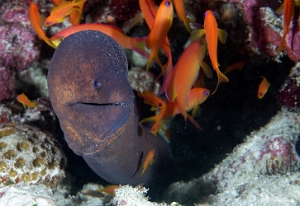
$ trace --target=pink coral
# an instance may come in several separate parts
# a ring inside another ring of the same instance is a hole
[[[135,16],[135,15],[139,10],[139,2],[136,0],[121,0],[123,1],[117,0],[112,0],[109,6],[110,9],[117,22],[121,23],[121,24],[129,20]]]
[[[259,53],[261,52],[266,54],[271,57],[277,57],[277,49],[280,43],[282,37],[283,31],[282,15],[275,14],[276,9],[278,9],[280,5],[277,1],[268,1],[246,0],[243,1],[239,0],[231,0],[230,2],[240,3],[245,16],[246,21],[249,26],[249,41],[251,42],[250,46],[252,50]],[[300,21],[299,19],[290,25],[290,31],[287,36],[285,45],[284,50],[291,60],[295,62],[299,61],[300,53],[300,26]]]
[[[276,137],[272,137],[262,136],[263,139],[264,137],[267,141],[264,143],[263,148],[260,152],[259,159],[260,160],[262,160],[265,155],[268,155],[267,168],[268,173],[272,174],[277,172],[284,173],[284,172],[292,170],[292,171],[296,170],[299,164],[299,157],[298,159],[295,151],[294,148],[295,141],[294,140],[288,141],[284,138],[280,136]]]
[[[39,52],[38,47],[34,45],[36,39],[36,35],[31,27],[28,17],[28,13],[29,1],[23,1],[17,2],[8,1],[1,3],[0,13],[1,17],[0,22],[0,63],[1,61],[0,80],[1,87],[0,94],[0,100],[7,98],[11,98],[14,94],[15,73],[23,70],[32,65],[33,62],[37,60],[39,56]]]
[[[300,63],[298,63],[292,68],[291,73],[291,74],[287,79],[281,90],[279,91],[278,100],[284,105],[291,109],[293,108],[300,107],[300,84],[299,80],[300,74]]]

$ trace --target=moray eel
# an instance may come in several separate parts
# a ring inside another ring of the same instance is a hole
[[[134,94],[127,79],[128,68],[125,53],[115,40],[103,33],[96,31],[81,31],[70,36],[63,40],[56,50],[51,61],[47,79],[50,99],[54,110],[59,120],[61,128],[64,133],[64,137],[70,148],[78,155],[82,156],[86,162],[94,172],[107,181],[114,184],[128,184],[135,185],[143,183],[147,185],[162,180],[161,174],[166,174],[166,170],[172,163],[172,156],[168,143],[161,137],[152,135],[147,128],[139,124],[135,105]],[[142,174],[142,165],[149,151],[155,149],[154,163]]]

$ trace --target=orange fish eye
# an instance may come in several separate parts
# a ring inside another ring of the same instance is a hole
[[[168,7],[171,5],[170,1],[166,1],[165,5]]]
[[[207,97],[205,96],[209,95],[209,93],[206,89],[206,91],[204,91],[204,96]]]

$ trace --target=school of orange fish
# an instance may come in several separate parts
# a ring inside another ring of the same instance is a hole
[[[140,9],[143,17],[150,30],[148,37],[133,38],[125,35],[121,29],[108,25],[96,23],[92,23],[80,24],[83,7],[86,0],[75,0],[71,1],[61,0],[52,0],[54,7],[52,11],[44,22],[44,26],[50,26],[62,22],[68,17],[73,26],[64,29],[49,38],[42,29],[39,12],[37,5],[31,2],[29,10],[29,16],[32,26],[40,39],[44,40],[51,47],[56,48],[63,39],[72,34],[84,30],[95,30],[100,31],[110,36],[114,39],[125,49],[132,49],[148,59],[146,70],[150,68],[153,63],[158,64],[161,69],[161,74],[163,77],[163,83],[159,93],[161,97],[164,92],[166,97],[162,98],[157,95],[148,91],[138,92],[138,95],[143,98],[145,103],[151,105],[151,110],[156,110],[156,115],[141,120],[141,123],[146,122],[154,122],[150,132],[156,135],[160,130],[164,130],[164,124],[170,119],[179,113],[182,114],[185,120],[189,120],[196,128],[201,129],[201,126],[195,121],[194,117],[199,109],[199,105],[203,103],[210,95],[215,93],[220,83],[229,81],[225,74],[236,69],[242,68],[246,62],[239,62],[227,68],[224,75],[220,70],[217,56],[218,50],[218,39],[223,45],[226,41],[227,33],[219,28],[215,17],[213,11],[207,10],[204,15],[204,22],[203,29],[195,30],[191,27],[192,20],[188,18],[185,12],[184,0],[164,0],[157,6],[153,0],[139,0]],[[181,55],[174,67],[172,63],[172,55],[169,40],[167,34],[172,24],[174,12],[174,7],[178,17],[184,24],[186,29],[191,35],[191,42]],[[283,46],[292,16],[292,11],[295,4],[295,0],[284,0],[282,7],[277,10],[283,9],[284,21],[284,33],[278,52],[282,51]],[[213,70],[203,61],[207,51],[211,61],[211,64],[217,75],[218,80],[215,89],[211,94],[209,90],[202,87],[200,72],[204,74],[208,78],[213,78]],[[270,85],[269,81],[261,75],[262,81],[258,88],[257,96],[260,100],[265,95]],[[167,63],[163,65],[158,55],[161,48],[167,58]],[[22,96],[19,101],[23,104],[31,104],[29,99],[21,101],[26,98]]]

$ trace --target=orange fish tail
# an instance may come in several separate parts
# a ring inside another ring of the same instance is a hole
[[[155,51],[153,48],[152,50],[146,66],[146,71],[148,71],[148,70],[152,64],[154,60],[157,62],[157,63],[161,68],[163,71],[163,66],[158,57],[158,51]]]
[[[277,51],[278,53],[279,55],[283,49],[285,41],[286,36],[286,32],[283,36]]]
[[[219,84],[223,82],[228,82],[229,81],[227,77],[218,69],[216,71],[218,80],[215,90],[210,94],[212,95],[216,92]]]
[[[32,101],[31,107],[33,107],[38,108],[37,103],[35,100],[33,103]]]

